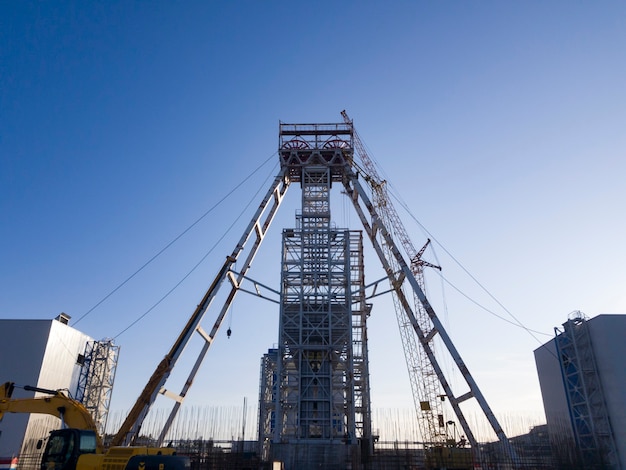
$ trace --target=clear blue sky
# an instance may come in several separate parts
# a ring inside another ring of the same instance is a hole
[[[427,257],[442,264],[445,278],[475,301],[505,318],[509,315],[460,270],[447,251],[527,327],[549,335],[576,309],[591,317],[601,313],[626,313],[626,223],[624,217],[626,161],[626,4],[617,1],[437,2],[407,1],[389,2],[2,2],[0,6],[0,317],[5,318],[52,318],[64,310],[76,321],[276,152],[278,122],[336,122],[345,108],[397,194],[438,242]],[[213,251],[176,291],[116,340],[122,348],[112,409],[128,409],[202,296],[227,253],[231,252],[267,185],[265,178],[275,172],[276,157],[155,261],[75,326],[96,338],[115,337],[169,291],[214,246]],[[428,281],[449,333],[496,413],[506,422],[508,416],[541,416],[542,408],[532,352],[539,344],[532,336],[477,307],[450,287],[433,275]],[[277,312],[273,305],[240,296],[228,321],[234,336],[219,336],[188,399],[194,405],[257,403],[259,356],[277,341]],[[410,391],[393,311],[381,300],[370,322],[372,393],[374,407],[411,407]],[[300,191],[295,186],[250,274],[268,285],[278,286],[280,228],[293,225]],[[333,209],[338,225],[356,226],[358,220],[346,204]],[[427,236],[408,214],[404,217],[415,244],[421,246]],[[221,241],[226,229],[243,210],[243,216]]]

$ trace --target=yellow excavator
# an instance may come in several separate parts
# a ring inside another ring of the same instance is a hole
[[[60,418],[62,422],[62,428],[51,432],[47,440],[41,462],[40,470],[190,470],[190,463],[188,457],[178,456],[173,448],[136,447],[113,447],[105,449],[101,438],[98,434],[96,425],[87,409],[80,403],[60,391],[24,386],[25,390],[43,393],[48,395],[31,398],[11,398],[15,385],[10,381],[0,386],[0,422],[5,413],[38,413],[51,415]],[[38,448],[42,447],[43,442],[39,442]]]

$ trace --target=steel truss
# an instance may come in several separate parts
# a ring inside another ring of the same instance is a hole
[[[337,253],[330,256],[335,264],[345,254],[343,244],[348,243],[349,291],[352,299],[351,304],[352,376],[345,376],[349,369],[336,368],[335,375],[339,380],[334,380],[331,385],[336,391],[329,396],[336,396],[335,403],[336,416],[340,417],[336,424],[354,421],[355,437],[361,440],[367,455],[371,454],[371,408],[370,404],[367,338],[367,319],[372,306],[365,301],[363,250],[363,234],[359,231],[330,231],[333,248],[329,251]],[[287,228],[284,232],[283,254],[288,260],[283,267],[285,281],[294,292],[290,295],[291,305],[284,309],[284,316],[292,328],[286,328],[281,337],[291,346],[283,349],[282,361],[284,403],[294,403],[281,407],[287,420],[297,422],[299,418],[290,416],[289,410],[297,409],[300,394],[292,390],[290,384],[308,383],[315,391],[315,381],[326,367],[322,365],[322,356],[309,345],[305,363],[300,369],[305,371],[298,377],[298,368],[292,366],[293,359],[290,354],[284,355],[286,349],[296,349],[293,345],[300,339],[298,319],[294,319],[289,310],[299,311],[298,284],[306,284],[299,280],[299,274],[308,280],[307,298],[312,298],[312,272],[299,273],[298,268],[302,268],[300,241],[293,240],[302,232]],[[279,349],[271,349],[262,357],[259,385],[259,454],[268,458],[270,441],[275,439],[279,386],[278,373]],[[353,390],[354,418],[345,415],[349,409],[341,410],[338,405],[346,401],[344,394],[346,387],[344,380],[352,381]],[[324,357],[338,357],[351,351],[344,341],[335,341],[338,345],[339,355],[332,351]],[[334,437],[346,437],[338,431]],[[309,397],[308,401],[313,404],[318,401]],[[332,292],[331,297],[336,298],[337,294]],[[307,324],[311,324],[311,319],[307,317]],[[293,425],[294,432],[299,426]]]
[[[350,250],[348,230],[330,229],[330,194],[331,175],[327,166],[304,166],[302,170],[302,213],[298,216],[299,228],[283,230],[282,288],[279,339],[277,422],[274,434],[274,442],[288,442],[294,439],[345,439],[352,444],[356,443],[351,328]]]
[[[276,402],[278,382],[277,378],[278,360],[278,349],[274,348],[269,350],[261,359],[259,387],[259,404],[258,437],[259,447],[258,452],[264,462],[269,460],[270,443],[273,438],[276,422]]]
[[[581,312],[574,312],[570,319],[564,324],[562,332],[555,328],[557,350],[572,424],[578,448],[582,455],[586,468],[595,469],[605,468],[612,469],[619,468],[619,461],[612,430],[597,367],[587,323]]]
[[[367,322],[372,306],[366,302],[364,268],[363,245],[363,236],[361,231],[349,231],[350,239],[349,243],[350,257],[349,265],[350,269],[350,290],[352,294],[352,304],[351,308],[352,320],[352,348],[353,370],[354,400],[355,424],[357,438],[361,439],[363,451],[363,455],[367,456],[373,449],[373,440],[371,424],[371,410],[368,351]]]
[[[96,424],[100,435],[104,435],[106,426],[119,354],[119,346],[114,345],[113,340],[90,341],[86,344],[84,358],[80,372],[75,396],[77,401],[81,402],[90,413]]]
[[[427,445],[437,446],[446,445],[455,439],[448,435],[447,421],[444,416],[444,395],[438,378],[429,359],[419,344],[409,317],[405,313],[403,305],[392,286],[392,298],[405,358],[418,424],[423,442]],[[441,268],[425,261],[421,257],[430,242],[429,239],[419,252],[413,244],[388,194],[387,183],[379,175],[375,165],[355,129],[353,129],[353,136],[355,156],[359,158],[364,168],[361,174],[371,188],[372,201],[376,210],[393,238],[404,250],[410,261],[410,267],[421,289],[425,292],[424,267]],[[423,331],[430,331],[430,319],[416,294],[405,291],[405,297],[413,299],[413,306],[418,323]],[[390,261],[394,271],[399,271],[399,267],[393,256],[392,250],[378,234],[386,259]],[[345,110],[341,112],[345,123],[353,124]],[[434,334],[430,339],[430,347],[434,349]]]
[[[282,168],[265,195],[253,217],[233,251],[226,259],[209,288],[188,321],[169,352],[159,364],[118,432],[114,437],[111,445],[128,445],[138,437],[143,422],[156,398],[160,393],[175,400],[171,413],[159,437],[159,446],[162,444],[191,385],[202,363],[243,280],[252,263],[289,186],[289,179],[285,168]],[[169,391],[164,387],[172,370],[194,333],[198,333],[204,339],[204,344],[180,393],[176,394]],[[209,334],[202,328],[201,322],[226,278],[230,280],[232,287],[216,320]],[[231,270],[246,247],[248,252],[238,274],[234,274]],[[254,241],[251,246],[247,246],[248,241],[254,236]]]

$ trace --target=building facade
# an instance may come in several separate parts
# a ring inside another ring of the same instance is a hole
[[[20,320],[6,319],[0,320],[0,330],[2,334],[0,345],[0,381],[55,390],[64,389],[72,393],[76,391],[87,343],[93,340],[89,336],[69,326],[69,316],[61,314],[54,320]],[[0,424],[0,457],[15,457],[20,455],[20,467],[28,466],[28,459],[35,461],[39,452],[36,447],[39,440],[46,438],[49,432],[60,427],[60,421],[55,417],[38,414],[16,414],[6,413]],[[16,387],[12,398],[30,398],[37,394]]]
[[[555,455],[562,460],[577,458],[588,468],[626,469],[626,371],[624,357],[626,353],[626,315],[600,315],[588,320],[579,312],[574,312],[561,328],[555,329],[555,338],[543,345],[534,352],[551,442]]]

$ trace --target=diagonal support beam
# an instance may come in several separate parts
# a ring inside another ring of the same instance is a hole
[[[231,283],[231,289],[209,334],[202,348],[190,373],[180,393],[181,399],[176,401],[158,438],[157,445],[161,447],[171,427],[187,393],[190,388],[201,365],[236,295],[241,288],[242,283],[256,255],[275,216],[289,186],[289,181],[285,176],[283,171],[276,179],[261,204],[246,233],[249,237],[254,230],[255,240],[242,266],[241,270],[237,273],[230,269],[226,274]],[[262,225],[259,220],[267,209],[267,213]],[[267,207],[271,200],[271,205],[268,210]]]
[[[346,167],[343,182],[346,192],[350,198],[381,262],[393,286],[397,286],[396,293],[419,339],[421,344],[437,375],[449,399],[470,444],[476,449],[477,442],[458,403],[472,397],[476,399],[484,414],[498,438],[505,451],[516,461],[516,455],[504,432],[443,326],[418,283],[409,266],[406,262],[367,194],[359,182],[357,176],[351,168]],[[400,286],[400,281],[406,279],[428,314],[436,330],[469,387],[470,391],[459,397],[455,397],[441,367],[436,359],[428,341],[427,336],[421,328],[409,303]],[[393,254],[395,263],[401,268],[402,273],[398,275],[394,273],[390,262],[387,258],[377,236],[378,232]]]
[[[112,440],[111,446],[127,445],[131,444],[139,434],[143,421],[160,391],[165,392],[164,386],[172,370],[217,294],[228,273],[237,261],[252,234],[256,233],[256,237],[242,268],[238,284],[242,281],[243,275],[248,270],[286,192],[290,182],[286,171],[283,167],[273,182],[239,241],[218,272],[212,283],[168,353],[159,364],[118,432]],[[207,340],[181,393],[171,416],[172,421],[193,380],[198,369],[220,326],[228,308],[234,297],[237,289],[233,287],[211,331]],[[272,204],[262,225],[258,225],[270,203]],[[169,419],[166,428],[160,438],[165,436],[171,424]]]

